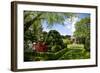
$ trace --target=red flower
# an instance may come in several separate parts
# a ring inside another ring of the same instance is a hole
[[[33,43],[33,47],[35,48],[36,52],[46,52],[47,50],[47,45],[46,45],[42,42],[38,42],[34,45]]]

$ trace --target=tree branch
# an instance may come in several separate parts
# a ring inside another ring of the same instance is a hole
[[[25,24],[24,25],[24,32],[26,32],[31,25],[33,23],[43,14],[41,13],[36,16],[36,17]]]

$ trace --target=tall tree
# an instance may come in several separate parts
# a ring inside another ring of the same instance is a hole
[[[80,21],[75,24],[75,29],[76,29],[74,33],[74,36],[79,39],[79,42],[84,44],[85,46],[85,48],[90,49],[90,17],[87,17],[80,20]]]
[[[65,19],[70,18],[71,18],[76,15],[72,13],[63,13],[49,12],[35,12],[29,11],[25,11],[24,14],[24,31],[26,32],[30,26],[36,22],[38,21],[36,20],[40,20],[40,24],[41,23],[45,21],[48,23],[48,27],[52,26],[56,23],[58,23],[64,25],[64,23]]]

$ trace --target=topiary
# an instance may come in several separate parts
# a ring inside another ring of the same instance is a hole
[[[59,32],[55,30],[51,30],[51,32],[50,30],[47,36],[46,42],[48,46],[50,52],[51,49],[51,52],[54,47],[53,46],[59,45],[60,48],[57,49],[62,49],[64,48],[64,44],[61,36]],[[58,51],[59,50],[57,50],[57,51]]]

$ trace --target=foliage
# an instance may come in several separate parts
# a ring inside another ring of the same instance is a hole
[[[88,37],[90,34],[90,19],[91,18],[87,17],[80,20],[80,21],[75,24],[76,31],[75,31],[74,35],[77,37]]]
[[[87,54],[84,52],[86,52],[84,48],[84,45],[80,44],[70,44],[72,45],[68,45],[68,48],[66,53],[64,55],[63,53],[63,57],[62,55],[59,59],[69,59],[67,60],[72,59],[83,59],[88,58],[84,55]],[[89,54],[87,55],[88,57],[89,59]]]
[[[58,59],[64,55],[68,50],[69,49],[65,48],[61,50],[56,52],[55,55],[55,59]]]
[[[48,46],[50,51],[57,51],[63,49],[64,46],[62,38],[59,32],[55,30],[50,30],[52,31],[48,31],[50,32],[48,33],[46,42]]]
[[[70,46],[69,44],[67,48],[77,49],[81,49],[85,47],[84,46],[83,44],[70,44]]]
[[[70,44],[72,44],[72,40],[68,39],[63,39],[63,41],[65,45]]]
[[[42,41],[46,42],[47,38],[47,34],[49,34],[45,31],[43,31],[42,34],[43,34],[42,37]]]
[[[54,53],[52,52],[37,52],[36,54],[36,51],[34,55],[33,56],[33,60],[35,61],[48,60],[66,60],[79,59],[86,59],[90,58],[90,53],[83,48],[79,49],[81,48],[75,48],[77,49],[73,48],[75,49],[71,48],[65,48],[61,50]]]
[[[48,28],[49,27],[53,25],[58,23],[63,25],[66,17],[66,20],[68,18],[70,18],[76,15],[72,13],[62,13],[48,12],[40,12],[34,11],[36,12],[30,11],[24,11],[24,31],[26,32],[32,24],[33,24],[38,21],[39,21],[39,24],[43,23],[45,20],[48,24]]]
[[[50,28],[54,25],[55,25],[59,24],[64,25],[64,21],[68,19],[73,17],[76,14],[72,13],[61,13],[57,12],[59,13],[51,12],[36,12],[28,11],[24,11],[24,61],[39,61],[43,60],[41,61],[47,60],[45,61],[50,60],[62,60],[67,59],[65,60],[76,59],[86,59],[90,58],[90,51],[83,49],[85,48],[89,48],[90,46],[90,19],[88,18],[83,19],[76,23],[76,27],[75,25],[76,30],[74,34],[75,37],[79,39],[80,39],[80,41],[79,43],[83,42],[81,43],[84,45],[78,44],[72,44],[72,42],[69,38],[71,37],[69,36],[64,36],[60,35],[60,33],[58,31],[54,30],[52,30],[48,32],[43,31],[43,29],[42,25],[45,21],[47,25],[48,23],[48,27],[46,28]],[[44,44],[45,42],[48,47],[48,51],[44,52],[37,52],[32,50],[32,44],[33,42],[37,42],[39,41],[43,41]]]
[[[72,59],[82,59],[83,58],[82,55],[82,51],[80,50],[70,50],[67,52],[61,57],[59,59],[63,60],[64,58],[64,60],[69,59],[67,60]]]
[[[55,45],[51,47],[51,51],[54,52],[60,51],[62,49],[60,45]]]
[[[35,12],[31,11],[24,11],[24,42],[25,42],[24,46],[26,46],[25,49],[29,48],[28,47],[27,43],[28,44],[31,44],[27,42],[29,41],[33,42],[32,43],[37,41],[42,40],[45,42],[46,40],[47,39],[43,37],[47,35],[44,35],[43,31],[42,33],[43,28],[42,27],[42,23],[46,21],[48,25],[48,27],[52,27],[55,23],[58,23],[64,25],[63,22],[64,24],[65,18],[67,19],[68,18],[72,18],[70,17],[75,15],[71,13],[61,13],[49,12],[45,12],[33,11]]]
[[[85,40],[84,49],[85,47],[87,51],[90,51],[90,37],[87,37]]]
[[[87,17],[80,20],[80,21],[75,24],[76,31],[74,32],[74,36],[78,39],[79,43],[85,44],[84,45],[84,47],[89,50],[90,48],[90,17]]]
[[[24,52],[24,61],[32,61],[32,56],[33,58],[32,52]]]

